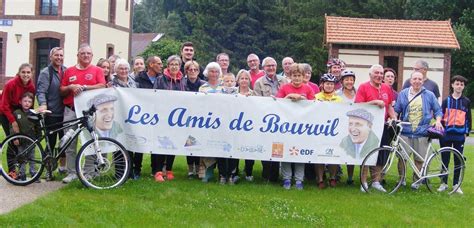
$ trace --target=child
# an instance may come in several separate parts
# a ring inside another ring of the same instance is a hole
[[[41,132],[38,126],[27,118],[29,110],[33,105],[34,96],[31,92],[27,92],[22,95],[20,102],[21,108],[22,109],[18,109],[13,112],[20,131],[14,133],[22,133],[27,135],[34,139],[35,139],[41,135]],[[35,159],[35,151],[31,150],[33,151],[28,152],[29,166],[29,171],[31,176],[34,176],[36,174],[35,163],[33,160]],[[19,180],[26,180],[26,163],[23,163],[20,167]],[[25,145],[20,140],[18,147],[18,152],[23,151],[27,145]],[[36,182],[41,182],[38,178]],[[13,133],[13,127],[12,130]]]
[[[463,154],[465,140],[469,133],[472,127],[471,118],[470,100],[462,94],[468,79],[460,75],[456,75],[451,80],[452,94],[442,102],[443,119],[442,120],[446,133],[445,137],[440,139],[440,143],[441,147],[447,147],[445,146],[453,147]],[[444,178],[442,183],[438,189],[439,193],[448,190],[447,178]],[[454,171],[453,188],[457,187],[459,176],[459,171]],[[442,159],[447,168],[449,164],[450,154],[444,153]],[[463,193],[460,187],[456,190],[456,193],[463,194]],[[458,166],[459,161],[456,158],[453,165]]]
[[[328,73],[322,76],[320,82],[321,80],[321,87],[322,91],[315,96],[315,100],[323,102],[342,102],[342,98],[335,93],[335,86],[337,79],[332,74]],[[338,165],[328,165],[330,176],[329,185],[332,187],[336,187],[337,183],[336,176],[337,175]],[[321,189],[325,188],[325,184],[323,180],[324,173],[324,169],[325,165],[323,164],[317,164],[316,166],[318,177],[318,187]]]
[[[290,78],[291,82],[282,86],[277,93],[276,97],[281,98],[285,98],[293,100],[291,101],[308,100],[314,100],[314,93],[310,86],[304,83],[304,66],[301,64],[297,64],[295,63],[290,66]],[[282,162],[281,167],[282,165],[283,187],[286,189],[290,189],[291,187],[292,167],[292,163]],[[296,187],[299,191],[303,189],[304,169],[304,163],[294,163],[294,174],[296,181]]]
[[[220,184],[225,184],[227,182],[232,185],[237,181],[236,176],[237,168],[239,159],[223,158],[217,158],[217,161],[220,179]],[[221,91],[222,94],[237,94],[238,90],[235,86],[235,78],[234,74],[230,73],[226,73],[222,78],[222,85],[223,87]]]

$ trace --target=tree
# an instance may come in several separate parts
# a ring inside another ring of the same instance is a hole
[[[163,64],[166,65],[166,61],[169,56],[179,54],[181,43],[181,42],[168,38],[163,38],[158,41],[151,44],[146,48],[144,52],[140,54],[141,57],[142,55],[145,59],[151,56],[159,56],[162,60]]]

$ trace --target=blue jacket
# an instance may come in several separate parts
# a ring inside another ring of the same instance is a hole
[[[423,87],[420,94],[422,101],[422,107],[423,117],[415,131],[413,133],[411,125],[403,126],[402,134],[408,137],[423,137],[427,136],[427,130],[430,126],[430,123],[433,117],[432,112],[435,117],[442,117],[442,111],[440,106],[435,96],[432,92],[427,90]],[[408,122],[408,117],[407,106],[409,101],[408,96],[410,88],[406,88],[401,91],[398,96],[397,101],[394,108],[395,112],[399,114],[399,119],[405,122]]]

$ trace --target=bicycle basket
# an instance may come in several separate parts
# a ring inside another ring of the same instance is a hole
[[[444,129],[440,130],[438,130],[434,127],[436,126],[430,126],[427,130],[428,137],[436,139],[440,139],[440,138],[444,137],[445,134]]]

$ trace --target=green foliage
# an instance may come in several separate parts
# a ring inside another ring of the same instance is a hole
[[[452,74],[461,74],[474,81],[468,69],[472,68],[472,36],[474,29],[474,2],[470,0],[339,0],[297,0],[293,1],[283,0],[260,1],[252,0],[219,1],[211,0],[143,0],[141,4],[136,5],[134,23],[134,31],[141,32],[164,32],[168,38],[180,41],[191,41],[195,44],[196,59],[203,65],[214,60],[218,53],[224,52],[230,55],[230,69],[235,72],[239,69],[247,67],[246,58],[248,54],[255,53],[262,59],[267,56],[273,56],[281,66],[281,59],[286,56],[291,56],[298,62],[306,62],[312,65],[315,76],[325,71],[325,63],[328,57],[327,48],[323,46],[324,26],[324,14],[337,16],[375,18],[433,20],[451,20],[456,26],[455,30],[461,46],[461,50],[453,52],[452,65]]]
[[[181,43],[181,42],[171,39],[167,38],[163,38],[158,41],[160,42],[154,42],[150,44],[140,56],[142,56],[146,59],[151,56],[159,56],[162,60],[163,64],[166,65],[166,61],[169,56],[179,54]]]

